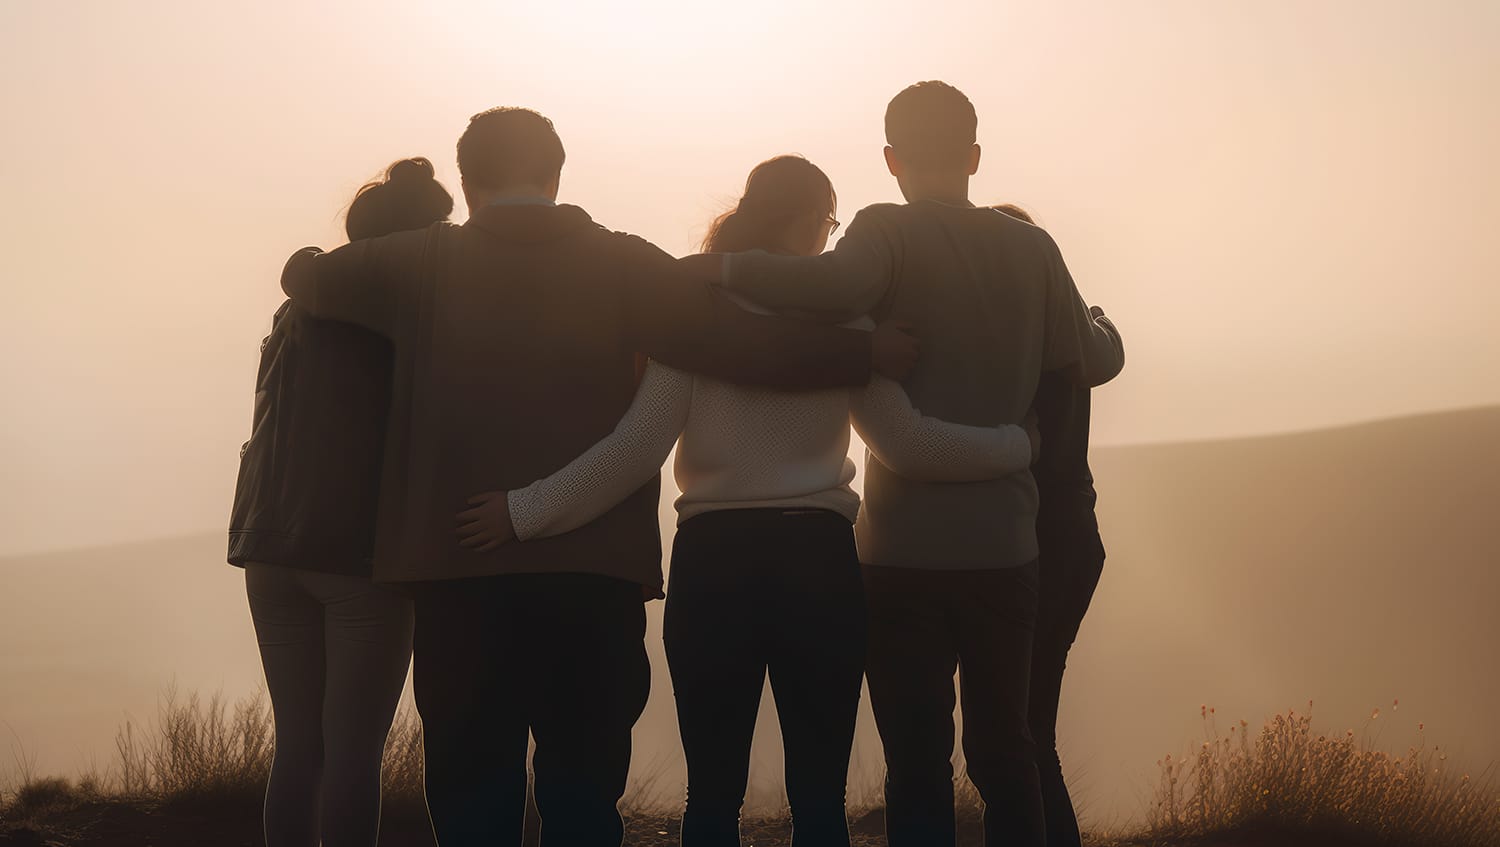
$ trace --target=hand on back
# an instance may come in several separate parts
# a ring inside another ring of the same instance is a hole
[[[515,539],[515,532],[509,511],[508,491],[492,491],[470,498],[467,502],[472,507],[457,514],[457,533],[460,545],[480,553],[487,553],[497,550],[506,543]]]
[[[912,332],[913,327],[909,323],[888,321],[878,326],[872,334],[871,346],[872,370],[898,382],[910,374],[920,355],[920,342]]]

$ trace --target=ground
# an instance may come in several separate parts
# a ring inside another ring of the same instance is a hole
[[[0,821],[0,847],[253,847],[261,847],[256,807],[242,803],[179,803],[166,805],[109,800],[50,810],[25,823]],[[1324,834],[1261,831],[1223,834],[1215,837],[1164,841],[1086,840],[1087,845],[1102,847],[1369,847],[1371,842]],[[435,847],[421,808],[387,808],[382,824],[380,847]],[[625,844],[634,847],[662,847],[678,845],[678,821],[676,815],[638,814],[628,816]],[[790,825],[786,819],[762,819],[745,821],[743,847],[789,847]],[[852,828],[852,847],[884,847],[883,816],[878,809],[857,818]],[[980,847],[982,841],[975,816],[965,815],[960,828],[960,847]]]

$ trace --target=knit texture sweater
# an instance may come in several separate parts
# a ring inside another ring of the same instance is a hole
[[[1025,469],[1032,459],[1031,437],[1020,426],[971,427],[922,416],[896,382],[876,376],[866,388],[792,392],[738,385],[684,372],[652,361],[631,406],[612,433],[562,470],[508,495],[516,536],[523,541],[568,532],[592,520],[657,472],[676,443],[675,478],[682,494],[676,501],[679,523],[709,511],[746,508],[821,509],[837,512],[854,522],[860,499],[850,487],[857,471],[848,457],[851,421],[872,451],[913,478],[958,482],[994,479]]]

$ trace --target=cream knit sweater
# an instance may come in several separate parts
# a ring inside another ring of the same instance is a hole
[[[558,472],[507,495],[518,540],[562,534],[587,524],[656,475],[680,436],[674,471],[682,495],[676,502],[680,523],[706,511],[749,508],[813,508],[835,510],[854,522],[860,500],[850,487],[856,468],[848,456],[851,420],[871,450],[882,462],[915,480],[957,482],[994,479],[1026,469],[1033,458],[1030,438],[1020,426],[976,427],[953,424],[920,415],[898,383],[876,376],[865,389],[787,392],[736,385],[679,371],[652,361],[632,404],[614,431]]]

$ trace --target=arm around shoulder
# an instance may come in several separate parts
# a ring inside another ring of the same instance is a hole
[[[619,307],[628,340],[642,353],[673,367],[734,382],[795,390],[863,385],[869,377],[872,350],[869,334],[810,322],[757,314],[746,311],[677,264],[673,258],[637,238],[625,260],[629,266],[622,285],[618,286]]]
[[[282,288],[290,298],[314,317],[353,323],[387,335],[393,333],[403,292],[414,291],[428,235],[427,231],[420,230],[353,242],[326,253],[315,247],[304,248],[293,254],[283,269]]]
[[[899,475],[920,482],[973,482],[1002,478],[1026,469],[1032,464],[1032,439],[1022,427],[1014,425],[980,427],[957,424],[921,414],[912,404],[905,390],[892,380],[876,376],[866,389],[851,392],[851,419],[855,428],[877,459]]]

